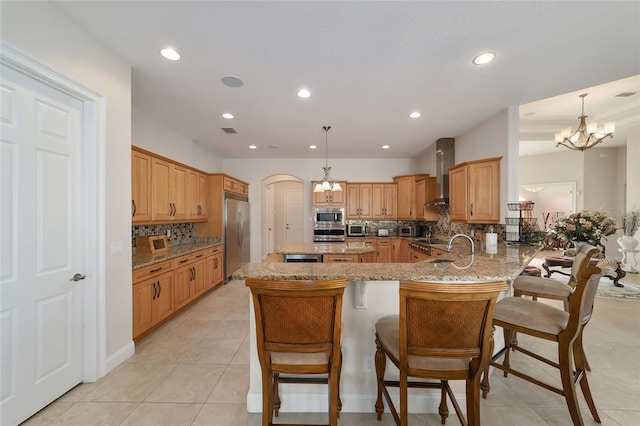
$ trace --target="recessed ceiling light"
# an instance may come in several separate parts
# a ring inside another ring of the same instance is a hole
[[[489,52],[485,53],[484,53],[477,56],[473,59],[473,63],[477,65],[482,65],[490,62],[494,60],[496,55],[494,53]]]
[[[302,98],[306,98],[310,97],[311,94],[309,90],[305,89],[302,89],[297,93],[298,97]]]
[[[257,146],[255,145],[249,145],[249,148],[252,149],[257,149]]]
[[[310,145],[309,148],[311,149],[315,149],[318,147],[315,145]]]
[[[235,117],[230,113],[223,113],[222,116],[223,118],[228,119],[232,119]]]
[[[421,117],[421,113],[416,111],[417,112],[414,112],[410,113],[409,117],[412,118],[417,118]]]
[[[384,145],[383,144],[382,149],[388,149],[391,147],[388,145]]]
[[[160,51],[160,52],[163,57],[169,60],[176,61],[180,60],[181,56],[177,51],[172,48],[165,48]]]

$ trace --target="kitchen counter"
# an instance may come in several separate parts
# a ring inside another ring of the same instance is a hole
[[[154,254],[146,253],[136,253],[135,248],[132,258],[133,270],[139,269],[157,263],[172,259],[194,252],[206,249],[223,243],[219,238],[195,238],[179,244],[173,245],[169,244],[169,250],[166,252]]]
[[[372,245],[362,242],[329,243],[300,243],[290,243],[276,250],[276,253],[281,255],[296,254],[363,254],[375,252],[377,250]]]
[[[510,281],[516,278],[524,268],[536,255],[543,246],[508,246],[504,243],[499,244],[495,254],[478,251],[470,256],[468,244],[456,243],[452,252],[438,257],[437,262],[433,262],[436,258],[416,263],[354,263],[344,264],[322,263],[250,263],[233,274],[233,279],[244,279],[248,277],[267,279],[289,280],[296,279],[305,280],[328,279],[345,277],[349,282],[415,280],[422,281],[486,281],[497,280]],[[318,251],[331,244],[308,244],[300,243],[285,246],[277,252],[283,254],[328,253]],[[369,245],[363,244],[362,247],[340,248],[341,244],[336,244],[335,250],[375,250]],[[446,250],[446,244],[436,244],[432,246]],[[452,263],[441,263],[444,259],[452,260]]]
[[[399,304],[399,280],[442,281],[460,283],[474,281],[512,281],[537,254],[543,246],[509,246],[504,243],[499,244],[494,254],[479,250],[472,257],[468,242],[462,239],[456,239],[451,252],[417,263],[250,263],[233,274],[233,279],[244,279],[250,277],[279,280],[307,280],[345,278],[350,283],[344,294],[342,315],[342,350],[343,354],[342,377],[347,379],[341,382],[342,412],[374,413],[376,381],[374,373],[364,366],[371,365],[376,352],[374,333],[376,321],[380,318],[398,314]],[[304,412],[324,411],[326,406],[326,386],[321,390],[313,385],[302,385],[294,387],[280,387],[280,396],[283,402],[281,412],[293,411]],[[247,408],[249,412],[261,412],[262,406],[261,369],[257,355],[254,312],[250,310],[250,387],[247,396]],[[436,392],[416,392],[410,399],[409,412],[437,413],[440,394]],[[284,246],[280,251],[301,254],[319,253],[315,244]],[[455,381],[450,384],[464,407],[464,383]],[[503,339],[502,333],[494,333],[496,350],[502,346]],[[500,298],[510,294],[506,284]],[[446,244],[434,244],[433,247],[446,249]],[[442,259],[453,260],[451,263],[439,263]],[[286,406],[284,401],[296,401]],[[336,244],[335,249],[344,245]]]

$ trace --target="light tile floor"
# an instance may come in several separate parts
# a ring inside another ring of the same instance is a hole
[[[204,425],[221,426],[260,425],[260,415],[246,413],[246,394],[248,390],[249,334],[249,292],[242,281],[233,281],[209,294],[155,332],[138,343],[135,355],[97,382],[79,385],[24,423],[29,426],[48,425],[120,425],[152,426]],[[597,298],[593,318],[585,332],[585,346],[592,368],[589,378],[595,402],[604,425],[640,425],[640,302]],[[492,389],[487,399],[481,401],[481,417],[483,425],[570,425],[571,421],[562,397],[511,376],[506,379],[498,372],[492,375]],[[380,423],[372,413],[341,413],[339,425],[394,425],[392,417],[387,412]],[[517,356],[513,363],[559,384],[556,371]],[[327,421],[324,414],[282,414],[278,420],[290,423]],[[409,424],[440,424],[439,417],[435,415],[413,415]],[[542,353],[553,354],[553,345],[539,344],[538,348]],[[583,417],[586,424],[596,424],[585,407]],[[459,424],[454,414],[447,421],[448,426]],[[521,342],[526,342],[526,336],[520,336]],[[581,407],[586,406],[581,396]]]

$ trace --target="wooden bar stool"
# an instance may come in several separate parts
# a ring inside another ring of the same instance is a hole
[[[596,292],[602,271],[596,267],[590,267],[588,259],[598,250],[593,246],[585,252],[577,253],[575,262],[580,262],[581,267],[576,274],[577,282],[570,298],[568,312],[562,309],[558,309],[546,304],[518,297],[507,297],[496,303],[492,325],[502,327],[504,332],[505,347],[493,356],[490,365],[502,370],[505,377],[510,373],[527,381],[564,396],[574,425],[584,425],[580,411],[575,386],[579,384],[595,422],[601,423],[595,406],[588,383],[586,371],[586,362],[582,342],[582,332],[591,317]],[[511,366],[512,351],[527,355],[559,370],[562,387],[558,388]],[[515,332],[557,343],[557,361],[545,357],[529,349],[521,347],[514,338]],[[482,383],[483,397],[490,391],[488,371],[488,366]],[[496,361],[504,356],[502,363]]]
[[[508,289],[506,282],[457,283],[400,281],[400,318],[382,319],[376,323],[376,349],[375,360],[378,392],[375,407],[379,421],[384,411],[383,394],[397,425],[407,426],[408,420],[408,388],[441,388],[441,400],[439,411],[443,425],[448,415],[446,396],[450,398],[460,421],[463,425],[467,424],[448,382],[450,380],[466,380],[466,412],[469,425],[480,425],[480,376],[491,355],[490,347],[491,321],[496,300],[500,292]],[[387,357],[400,371],[400,381],[393,381],[384,379]],[[400,387],[400,415],[396,410],[386,387]],[[435,382],[409,381],[409,377],[438,380]]]
[[[248,278],[245,283],[251,290],[254,305],[258,356],[262,372],[262,426],[272,426],[274,413],[277,417],[280,406],[278,387],[279,383],[324,383],[329,385],[329,417],[331,426],[336,426],[340,408],[339,385],[342,359],[341,346],[341,325],[343,292],[347,284],[346,279],[340,279],[316,281],[283,281]],[[318,374],[327,374],[327,377],[304,377]],[[297,377],[283,376],[280,374],[293,375]]]

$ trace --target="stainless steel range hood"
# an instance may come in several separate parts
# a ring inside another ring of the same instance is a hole
[[[427,203],[428,206],[435,206],[448,205],[449,201],[449,168],[455,164],[455,138],[441,138],[436,141],[436,177],[438,189],[438,196],[436,199],[432,200]]]

